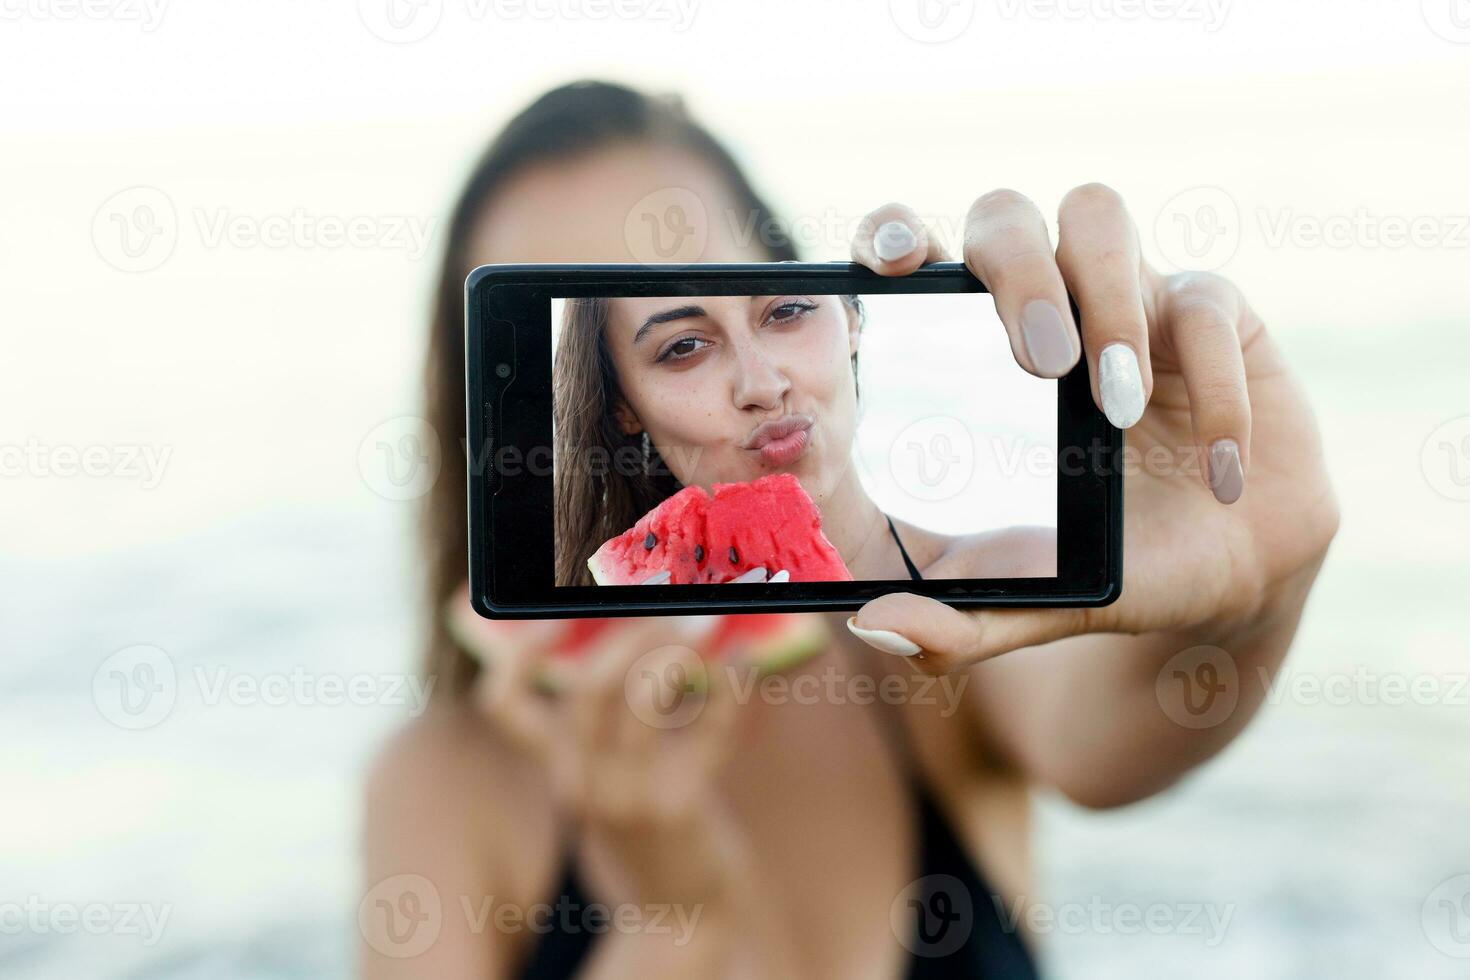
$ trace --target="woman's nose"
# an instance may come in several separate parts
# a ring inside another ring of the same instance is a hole
[[[784,396],[791,386],[785,372],[768,360],[759,350],[748,347],[737,358],[737,376],[735,382],[734,398],[737,408],[754,408],[768,411],[779,407]]]

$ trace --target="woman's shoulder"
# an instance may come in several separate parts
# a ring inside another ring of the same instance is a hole
[[[1049,577],[1057,575],[1057,539],[1055,527],[1019,525],[965,535],[944,535],[926,531],[934,540],[930,552],[937,556],[923,567],[924,577],[975,578]]]

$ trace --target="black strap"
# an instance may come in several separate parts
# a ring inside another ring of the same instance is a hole
[[[914,580],[922,580],[923,576],[910,558],[896,530],[891,518],[885,515],[890,532],[899,549],[910,576]]]

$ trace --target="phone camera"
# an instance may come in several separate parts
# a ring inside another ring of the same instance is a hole
[[[511,366],[507,363],[501,363],[496,365],[495,370],[497,377],[504,379],[509,377],[512,372]]]

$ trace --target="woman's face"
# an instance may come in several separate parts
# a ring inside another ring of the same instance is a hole
[[[629,434],[647,430],[680,482],[705,484],[745,480],[780,469],[794,472],[819,504],[829,495],[846,463],[856,412],[849,354],[856,339],[843,302],[829,297],[714,297],[673,301],[616,300],[608,344],[627,398],[617,416]],[[677,188],[681,202],[693,194],[704,206],[684,209],[683,220],[694,228],[699,255],[678,254],[669,261],[754,262],[770,259],[758,236],[741,232],[750,226],[720,175],[693,154],[631,142],[566,160],[542,164],[512,178],[487,204],[471,237],[471,265],[520,262],[638,262],[652,244],[635,238],[658,230],[637,219],[641,209]],[[785,418],[786,424],[812,421],[800,453],[791,453],[790,442],[764,454],[743,449],[761,422]],[[703,313],[654,325],[635,345],[634,339],[649,316],[696,304]],[[657,359],[671,345],[678,356]],[[671,341],[685,336],[699,339],[673,345]]]
[[[819,503],[837,486],[848,464],[856,420],[856,397],[851,361],[857,342],[856,316],[840,297],[828,295],[649,297],[611,299],[606,341],[625,399],[616,412],[620,428],[630,436],[645,430],[672,472],[683,484],[747,481],[779,471],[794,473]]]

